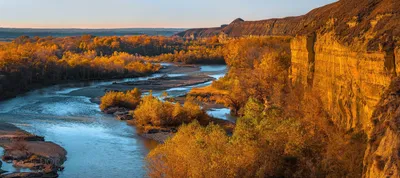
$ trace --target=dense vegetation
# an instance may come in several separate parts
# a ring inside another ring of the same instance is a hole
[[[227,135],[225,131],[218,126],[214,125],[203,127],[196,122],[182,126],[174,137],[151,152],[147,157],[149,177],[361,177],[362,173],[363,151],[366,146],[366,137],[364,133],[341,130],[330,122],[330,114],[323,109],[317,91],[307,91],[302,83],[289,80],[290,53],[289,48],[289,38],[250,37],[249,38],[233,39],[225,43],[224,57],[229,67],[229,72],[225,77],[213,83],[208,96],[217,91],[226,105],[232,108],[233,113],[240,116],[232,136]]]
[[[174,53],[170,53],[164,54],[154,57],[154,60],[160,61],[177,62],[182,62],[188,64],[225,64],[223,53],[224,49],[223,45],[220,43],[218,38],[214,37],[212,38],[197,40],[193,40],[189,42],[191,43],[186,44],[184,49],[180,51],[174,51]]]
[[[159,70],[161,66],[152,64],[146,61],[150,60],[174,62],[195,63],[223,63],[224,61],[221,55],[221,47],[217,39],[205,40],[185,40],[175,37],[151,36],[111,37],[98,37],[87,35],[79,37],[73,37],[55,38],[51,37],[41,38],[37,37],[31,38],[24,36],[17,38],[13,42],[0,44],[0,90],[2,93],[0,100],[28,90],[34,87],[57,83],[61,81],[74,80],[84,80],[114,78],[142,76]]]

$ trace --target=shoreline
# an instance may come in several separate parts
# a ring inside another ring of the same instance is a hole
[[[104,78],[85,79],[75,80],[62,80],[54,82],[51,82],[47,84],[40,84],[36,83],[32,84],[31,85],[28,89],[22,90],[17,92],[3,91],[1,92],[7,92],[7,94],[2,96],[0,99],[0,102],[15,98],[19,96],[33,91],[38,90],[57,85],[70,84],[74,84],[87,82],[104,81],[110,81],[119,79],[130,78],[136,78],[148,76],[155,74],[159,73],[158,72],[154,72],[154,73],[145,74],[141,75],[132,75],[120,76],[116,76]],[[9,92],[11,93],[10,95]]]
[[[63,164],[66,160],[67,151],[59,145],[53,142],[45,141],[44,137],[35,135],[21,129],[13,124],[2,122],[0,125],[0,146],[5,149],[1,160],[10,163],[12,163],[14,167],[22,168],[26,168],[30,170],[30,172],[9,172],[3,171],[0,175],[2,177],[54,177],[58,177],[58,171],[63,171]]]
[[[154,82],[146,86],[151,88],[152,86],[161,87],[156,83],[164,83],[164,81],[169,81],[169,85],[159,90],[165,90],[171,88],[176,88],[195,85],[200,84],[206,83],[215,79],[209,76],[217,72],[212,71],[205,71],[198,65],[185,65],[173,63],[171,64],[173,65],[164,67],[159,71],[153,74],[158,74],[149,78],[161,76],[162,80],[156,79],[155,80],[151,79]],[[78,90],[74,90],[67,93],[63,93],[59,95],[72,96],[83,96],[89,98],[92,103],[96,103],[94,96],[102,96],[106,92],[104,89],[109,86],[112,86],[112,79],[108,79],[99,81],[107,81],[103,84],[102,82],[98,85],[96,84],[91,87],[82,86]],[[161,143],[165,142],[165,140],[173,136],[175,134],[172,132],[168,132],[162,131],[155,133],[133,133],[146,140],[151,141],[151,143],[157,145]],[[66,151],[58,145],[54,143],[50,142],[45,142],[43,137],[39,137],[43,139],[39,142],[36,137],[34,143],[27,143],[28,147],[34,144],[34,148],[38,148],[42,145],[46,145],[52,147],[54,146],[60,153],[61,157],[65,157]],[[43,172],[38,173],[36,172],[32,172],[28,173],[12,173],[21,177],[25,177],[30,176],[34,174],[42,174]],[[81,84],[76,82],[85,82],[83,81],[64,81],[64,83],[67,83],[80,85]],[[28,162],[24,162],[28,159],[19,160],[23,162],[17,164],[28,166],[27,165]],[[125,85],[126,88],[132,89],[138,86],[134,85]],[[213,120],[215,122],[224,122],[229,123],[226,121],[221,119]],[[162,74],[173,74],[168,77],[163,77]],[[48,150],[40,149],[49,154]],[[191,80],[193,83],[187,83],[187,80]],[[35,154],[39,154],[35,149]],[[33,163],[29,166],[35,166]],[[72,86],[67,85],[67,88]],[[184,73],[184,76],[180,75]],[[118,81],[124,81],[123,79]],[[26,133],[32,135],[32,134],[25,132]],[[13,128],[16,126],[12,127],[9,128]],[[64,161],[64,159],[60,159]],[[1,126],[0,131],[1,133]],[[0,141],[1,143],[1,136]]]
[[[170,66],[167,66],[158,72],[158,74],[164,74],[163,76],[154,78],[148,80],[142,81],[124,82],[114,83],[110,85],[103,86],[96,88],[96,90],[103,89],[105,94],[108,91],[116,91],[123,92],[137,88],[144,92],[151,91],[163,91],[174,88],[193,86],[207,83],[216,79],[204,74],[197,74],[200,70],[200,65],[186,65],[174,64]],[[151,131],[143,133],[139,131],[137,134],[142,137],[156,142],[160,144],[164,143],[169,138],[173,136],[178,128],[160,128],[158,129],[152,129]],[[107,110],[102,112],[110,115],[114,115],[115,119],[126,121],[128,125],[135,127],[134,118],[128,114],[129,110],[125,108],[113,107],[115,108],[108,108],[112,111]],[[227,134],[231,134],[235,126],[234,122],[227,120],[215,118],[207,114],[210,119],[209,123],[218,124],[227,131]],[[214,109],[225,108],[223,105],[214,103],[197,101],[199,105],[203,108],[205,112],[209,109]],[[176,102],[183,103],[185,99],[183,96],[177,96],[172,98],[172,100],[176,100]],[[100,97],[92,97],[90,101],[97,104],[100,104]],[[91,92],[90,89],[70,92],[72,94],[82,94],[82,92]],[[181,74],[183,73],[186,75],[178,76],[174,76],[170,77],[169,75],[177,74]]]

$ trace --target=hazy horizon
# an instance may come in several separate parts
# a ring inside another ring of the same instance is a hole
[[[61,28],[53,27],[46,28],[38,27],[4,27],[0,26],[0,29],[7,29],[26,30],[120,30],[139,29],[146,29],[144,30],[151,29],[155,29],[159,30],[164,29],[168,30],[169,29],[175,29],[173,30],[179,29],[186,30],[191,28],[185,28],[173,27],[167,28],[169,27],[135,27],[129,28],[131,27],[121,28],[117,27],[113,28],[106,28],[108,27],[102,28],[88,28],[70,27],[64,27],[66,28],[60,27]]]
[[[337,1],[335,0],[299,0],[295,3],[290,0],[283,0],[278,2],[271,0],[255,0],[250,3],[240,0],[226,0],[214,1],[208,0],[189,2],[182,0],[165,1],[157,0],[146,1],[132,0],[115,0],[111,2],[104,0],[88,0],[84,1],[72,0],[61,0],[57,1],[47,0],[15,0],[11,1],[5,0],[0,0],[0,28],[7,28],[49,29],[117,29],[140,28],[193,28],[214,27],[229,23],[236,18],[241,18],[249,21],[300,15],[304,14],[313,9]]]

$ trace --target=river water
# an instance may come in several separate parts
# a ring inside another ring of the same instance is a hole
[[[162,74],[154,74],[153,76],[140,78],[131,78],[119,80],[68,84],[58,85],[33,91],[7,101],[0,102],[0,121],[14,124],[22,129],[38,135],[45,136],[46,141],[51,141],[60,145],[66,149],[68,153],[64,171],[60,172],[60,177],[85,177],[145,177],[146,173],[144,159],[149,151],[149,146],[153,143],[140,137],[136,134],[135,128],[115,119],[112,116],[103,114],[100,110],[97,104],[90,101],[93,93],[77,95],[71,95],[72,92],[86,88],[95,88],[102,85],[108,85],[114,82],[142,80],[146,80],[152,77],[157,77]],[[199,73],[207,74],[216,78],[224,76],[226,72],[226,66],[201,66]],[[203,84],[178,88],[172,88],[166,91],[172,96],[179,96],[188,92],[191,88],[210,85],[211,81]],[[208,111],[209,114],[219,118],[228,119],[229,109],[215,109]],[[4,164],[3,169],[10,171],[28,171],[23,169],[19,170],[13,167],[8,164]],[[172,74],[169,76],[176,76],[187,75],[190,73],[183,73],[179,74]],[[153,95],[159,95],[164,91],[154,91]]]

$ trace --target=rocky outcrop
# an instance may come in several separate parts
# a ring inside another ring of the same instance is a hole
[[[377,178],[396,177],[400,177],[400,106],[400,78],[395,78],[389,88],[385,93],[376,108],[371,120],[374,126],[370,138],[364,160],[364,178]]]
[[[297,36],[291,41],[292,63],[291,76],[292,80],[300,81],[320,93],[326,110],[330,111],[333,120],[336,124],[348,130],[353,129],[370,131],[371,125],[370,119],[375,107],[384,91],[390,84],[392,77],[396,75],[394,65],[388,65],[388,63],[394,63],[394,58],[387,59],[387,52],[383,51],[368,52],[365,48],[358,49],[355,47],[350,47],[343,45],[337,40],[333,34],[318,34],[306,36]]]
[[[4,123],[0,123],[0,146],[4,148],[4,154],[1,158],[5,161],[12,162],[14,166],[18,167],[27,168],[37,171],[34,173],[12,173],[2,174],[1,177],[57,177],[57,171],[64,169],[62,165],[66,160],[67,151],[60,146],[52,142],[46,142],[43,137],[37,136],[20,129],[12,124]]]
[[[292,59],[291,74],[292,82],[300,82],[310,89],[320,94],[325,109],[330,113],[332,121],[338,126],[346,130],[365,131],[369,136],[370,143],[365,154],[364,167],[364,177],[399,177],[399,153],[400,133],[397,128],[400,124],[398,120],[397,111],[400,104],[400,80],[397,79],[390,85],[394,77],[396,77],[398,72],[397,57],[399,53],[398,48],[391,50],[368,51],[365,43],[355,43],[350,46],[343,45],[334,34],[327,33],[323,34],[319,34],[304,36],[296,36],[291,42]],[[388,88],[390,89],[384,94]]]
[[[54,178],[58,177],[58,175],[53,173],[36,172],[21,172],[19,173],[13,173],[2,175],[2,178]]]

